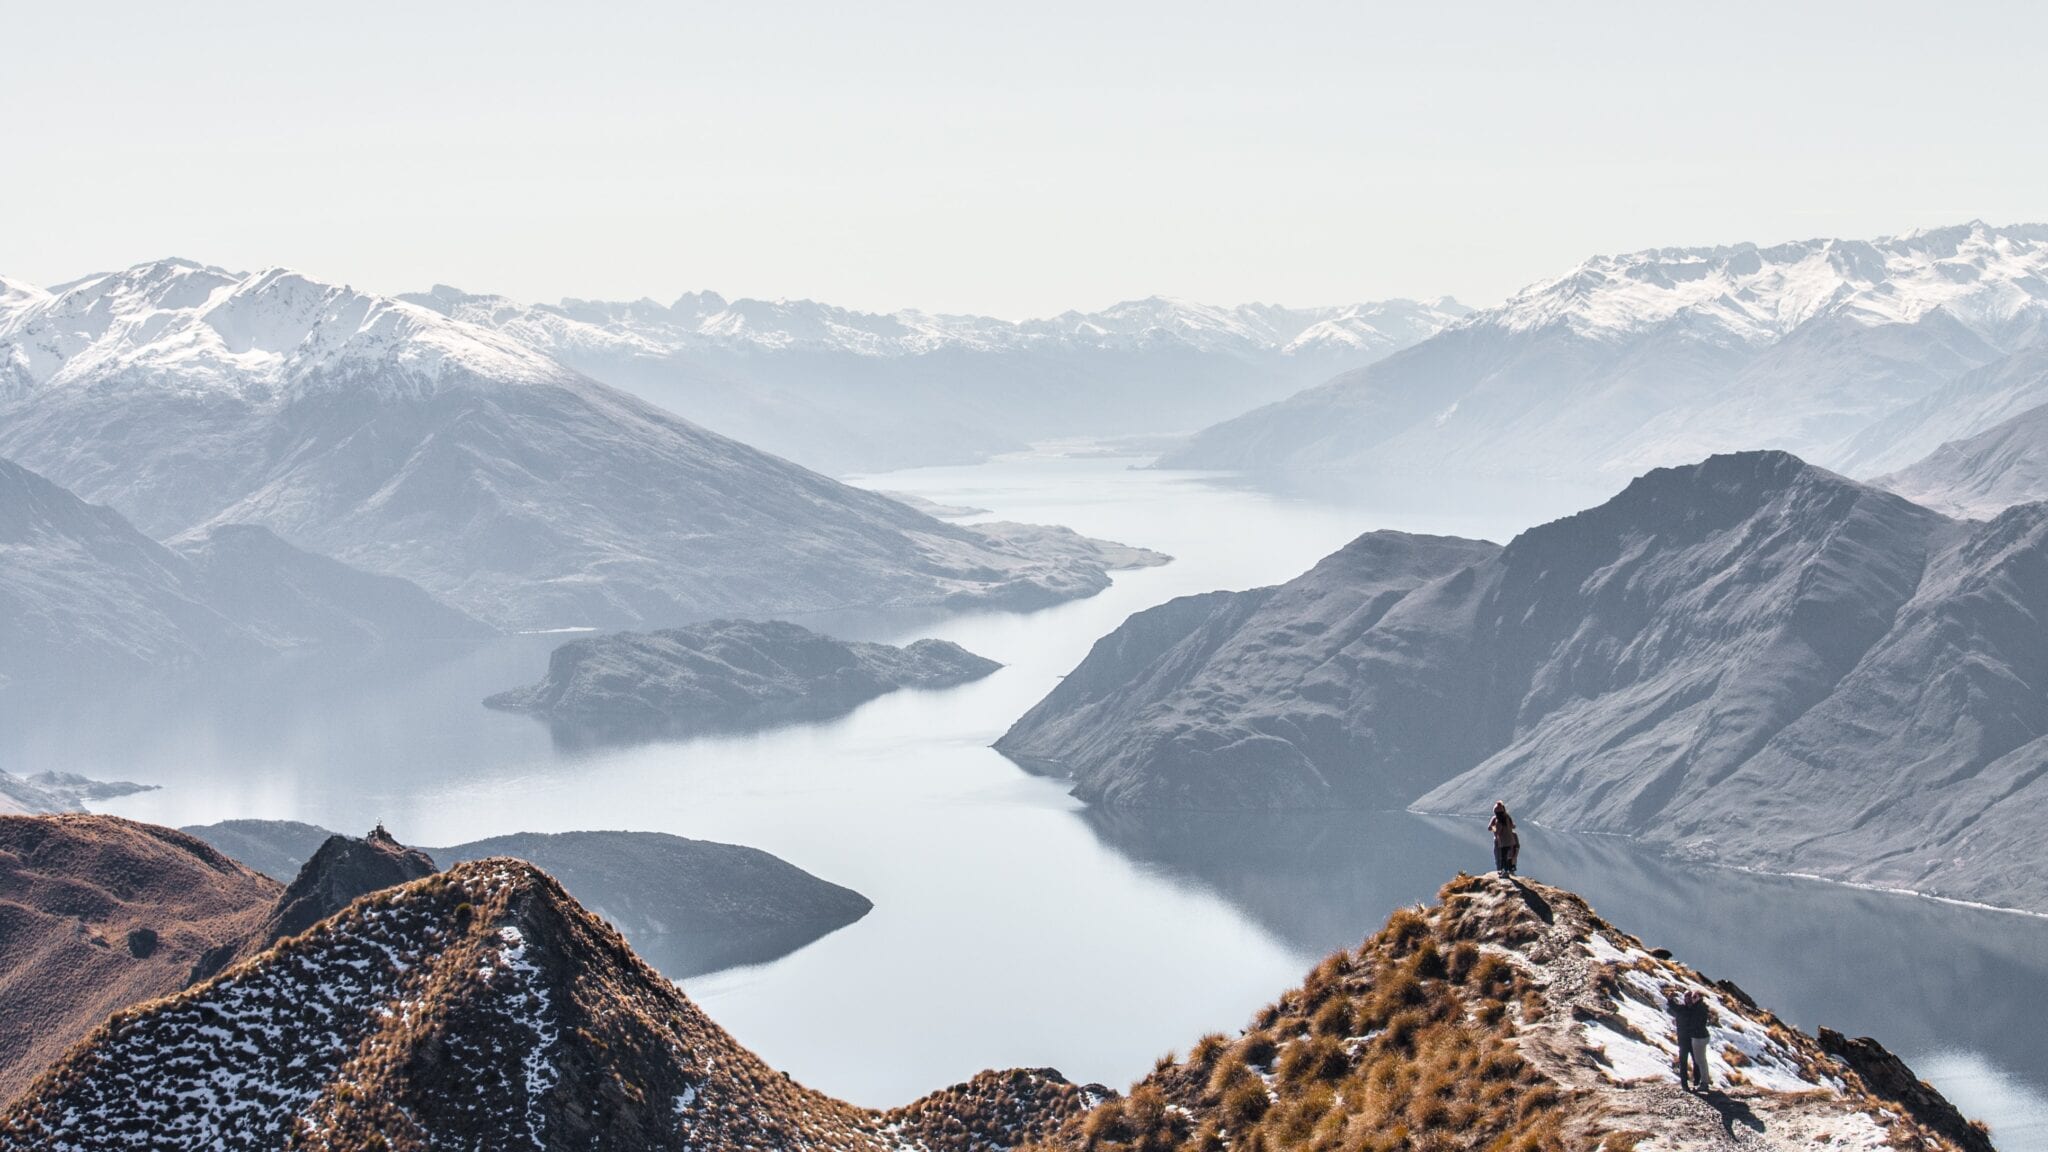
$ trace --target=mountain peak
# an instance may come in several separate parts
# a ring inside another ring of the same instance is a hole
[[[503,857],[479,860],[363,898],[304,933],[181,995],[118,1013],[0,1115],[0,1148],[66,1152],[107,1147],[125,1132],[148,1131],[156,1141],[252,1152],[313,1135],[336,1148],[519,1147],[642,1149],[827,1147],[856,1152],[950,1147],[905,1139],[908,1116],[869,1112],[800,1087],[744,1049],[539,868]],[[1063,1110],[1012,1119],[1045,1131],[1089,1101],[1079,1091],[972,1092],[989,1103],[1020,1101]],[[983,1120],[984,1147],[1013,1147],[999,1123]]]

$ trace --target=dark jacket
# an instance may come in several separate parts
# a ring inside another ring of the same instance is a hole
[[[1675,1024],[1678,1039],[1682,1041],[1709,1037],[1709,1011],[1707,1002],[1703,1000],[1695,1004],[1673,1003],[1669,1009]]]

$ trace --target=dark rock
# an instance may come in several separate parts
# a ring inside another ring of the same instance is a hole
[[[436,871],[432,858],[422,851],[402,845],[380,825],[362,839],[337,834],[329,837],[282,894],[265,929],[268,938],[260,941],[259,947],[299,933],[342,909],[363,895],[430,875]]]
[[[158,933],[150,927],[138,927],[127,932],[127,944],[130,954],[137,959],[145,959],[156,951],[159,941]]]
[[[620,633],[574,640],[555,649],[542,682],[489,697],[485,706],[535,714],[551,720],[572,739],[596,741],[756,727],[840,715],[873,698],[904,687],[935,688],[970,682],[1001,667],[948,641],[924,639],[903,647],[836,640],[787,622],[720,620],[650,633]]]
[[[1821,1048],[1853,1069],[1874,1093],[1900,1102],[1915,1119],[1956,1143],[1965,1152],[1995,1152],[1986,1128],[1969,1120],[1933,1087],[1917,1077],[1904,1062],[1871,1037],[1851,1038],[1824,1026],[1817,1031]]]

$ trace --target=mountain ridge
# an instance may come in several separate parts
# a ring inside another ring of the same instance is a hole
[[[1412,547],[1395,534],[1371,533],[1298,579],[1276,588],[1187,599],[1132,617],[995,745],[1036,769],[1071,775],[1079,798],[1106,806],[1233,809],[1407,806],[1429,812],[1481,813],[1501,798],[1522,818],[1569,830],[1622,834],[1697,860],[1865,883],[2017,908],[2048,909],[2048,887],[2029,871],[2023,831],[2048,818],[2048,788],[2040,787],[2048,714],[2038,702],[2048,663],[2035,639],[2048,600],[2048,506],[2024,505],[1989,523],[1961,522],[1779,453],[1757,451],[1647,473],[1605,504],[1524,532],[1503,548],[1464,541],[1432,573],[1342,561]],[[1133,684],[1129,697],[1104,705],[1090,685]]]
[[[507,337],[411,305],[277,271],[242,277],[182,262],[141,266],[17,303],[0,316],[0,358],[23,387],[0,404],[0,450],[163,539],[233,521],[263,525],[292,545],[380,574],[402,576],[497,627],[665,624],[699,617],[959,602],[1035,607],[1106,588],[1108,564],[1097,542],[1037,540],[1029,551],[994,535],[940,521],[729,439],[591,379]]]
[[[1588,259],[1561,277],[1535,283],[1500,306],[1472,313],[1427,340],[1258,410],[1211,426],[1162,459],[1161,466],[1340,472],[1455,466],[1480,472],[1598,479],[1728,451],[1768,448],[1792,451],[1832,467],[1882,456],[1888,447],[1855,438],[1969,372],[2048,339],[2048,226],[1971,224],[1867,241],[1819,239],[1777,245],[1653,250]]]
[[[1287,1131],[1354,1130],[1391,1149],[1419,1137],[1475,1134],[1538,1152],[1660,1139],[1673,1149],[1717,1149],[1729,1114],[1781,1138],[1870,1152],[1902,1142],[1945,1152],[1989,1152],[1989,1139],[1922,1084],[1907,1098],[1880,1095],[1912,1078],[1875,1040],[1816,1042],[1756,1005],[1734,984],[1713,981],[1605,922],[1574,894],[1539,884],[1457,876],[1432,906],[1401,909],[1359,947],[1334,954],[1252,1020],[1237,1042],[1217,1033],[1159,1064],[1126,1095],[1070,1083],[1049,1068],[988,1072],[892,1111],[863,1110],[806,1088],[767,1067],[538,869],[494,857],[364,897],[305,932],[191,989],[116,1014],[0,1112],[0,1148],[57,1151],[103,1147],[139,1134],[236,1151],[303,1142],[340,1151],[464,1146],[557,1148],[826,1147],[852,1152],[1002,1152],[1023,1146],[1115,1152],[1266,1146]],[[1690,1095],[1673,1083],[1666,1001],[1686,991],[1708,998],[1714,1093]]]

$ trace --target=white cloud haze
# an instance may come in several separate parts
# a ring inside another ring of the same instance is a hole
[[[1483,304],[1592,253],[1666,244],[1874,235],[1971,218],[2048,219],[2048,151],[2035,146],[2037,53],[2048,17],[2027,5],[1722,4],[1681,13],[1667,5],[1033,4],[896,3],[615,4],[587,13],[534,4],[13,6],[7,18],[0,272],[45,283],[172,253],[248,268],[281,262],[387,293],[442,280],[528,298],[656,296],[707,286],[731,294],[814,296],[850,306],[1037,314],[1159,292],[1210,300],[1306,303],[1446,292]]]

